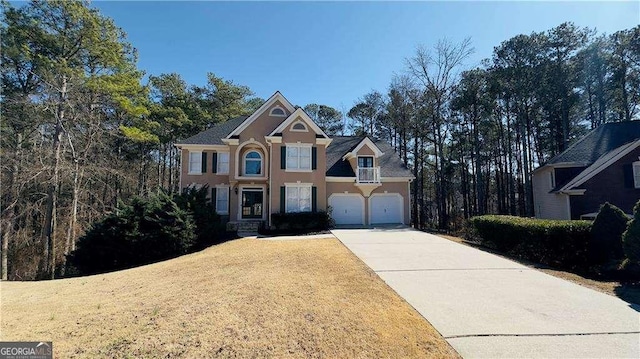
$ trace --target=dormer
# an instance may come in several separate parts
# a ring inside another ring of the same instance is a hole
[[[353,169],[356,176],[356,180],[355,185],[360,188],[364,195],[368,197],[373,190],[381,185],[380,162],[379,160],[384,154],[376,144],[370,138],[365,137],[352,149],[344,155],[342,159],[348,161]]]
[[[379,163],[378,159],[384,154],[380,149],[369,137],[365,137],[352,149],[343,156],[343,160],[348,160],[357,175],[358,168],[379,168]]]

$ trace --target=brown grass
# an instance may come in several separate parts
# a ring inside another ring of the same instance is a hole
[[[640,304],[640,287],[637,283],[620,281],[597,280],[583,277],[583,276],[571,272],[548,268],[538,264],[516,258],[512,258],[497,252],[466,241],[462,238],[449,235],[435,234],[441,237],[455,242],[472,246],[475,248],[493,253],[518,262],[524,265],[535,268],[547,274],[576,283],[577,284],[596,290],[603,293],[618,297],[628,302]]]
[[[0,340],[53,340],[55,357],[166,358],[225,357],[402,358],[409,357],[458,357],[456,353],[431,325],[335,239],[292,241],[266,241],[242,239],[209,248],[200,252],[153,265],[102,275],[45,282],[5,282],[0,285],[1,311]]]

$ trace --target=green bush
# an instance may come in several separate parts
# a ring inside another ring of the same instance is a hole
[[[116,212],[97,222],[93,226],[86,234],[79,239],[76,250],[69,256],[69,263],[73,268],[72,272],[85,275],[105,272],[133,267],[167,259],[186,253],[191,250],[195,243],[195,226],[190,214],[180,208],[167,194],[160,194],[147,198],[134,197],[129,205],[122,205]]]
[[[570,269],[587,269],[587,254],[590,236],[591,222],[585,221],[545,220],[508,216],[486,215],[470,218],[469,223],[468,239],[479,241],[483,245],[497,250],[511,256],[552,266]]]
[[[593,223],[591,230],[591,235],[589,247],[589,259],[591,264],[602,264],[611,260],[622,259],[624,256],[622,245],[622,233],[626,230],[629,219],[621,209],[607,202],[602,205]]]
[[[634,217],[629,224],[627,229],[624,233],[622,239],[624,252],[627,258],[632,262],[636,264],[640,264],[640,201],[638,201],[634,208]]]
[[[217,214],[208,196],[209,190],[209,186],[204,186],[199,189],[191,187],[187,189],[183,192],[174,196],[174,200],[181,209],[192,214],[195,226],[197,248],[203,248],[209,245],[219,243],[223,241],[227,238],[226,229],[221,217]]]
[[[279,233],[299,233],[311,231],[317,231],[326,230],[332,227],[333,222],[330,216],[327,212],[319,211],[317,212],[306,212],[284,213],[275,213],[271,215],[271,222],[273,230],[263,232]]]

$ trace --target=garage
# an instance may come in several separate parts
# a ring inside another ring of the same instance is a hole
[[[331,207],[331,213],[336,225],[364,225],[364,197],[358,194],[334,194],[329,197],[329,204]]]
[[[374,194],[369,198],[370,221],[371,224],[399,224],[403,223],[403,197],[397,193],[390,193],[388,194]]]

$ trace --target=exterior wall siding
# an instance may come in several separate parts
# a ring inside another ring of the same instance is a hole
[[[625,179],[624,166],[637,161],[640,155],[640,146],[593,177],[577,188],[586,190],[584,195],[579,195],[571,196],[571,219],[578,219],[582,215],[588,213],[598,212],[601,204],[608,202],[620,208],[626,213],[631,214],[635,204],[640,198],[640,189],[636,189],[632,187],[625,187]]]
[[[554,169],[552,168],[544,168],[533,174],[532,181],[534,200],[534,209],[536,218],[547,219],[570,219],[568,204],[567,195],[554,193],[548,193],[553,189],[551,181],[551,174]]]

